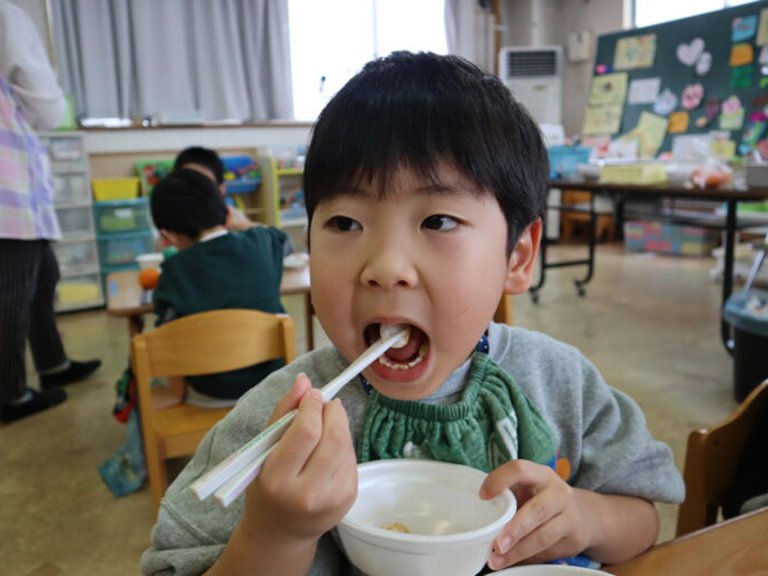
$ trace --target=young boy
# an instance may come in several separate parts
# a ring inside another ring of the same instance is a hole
[[[185,168],[197,171],[207,176],[216,183],[220,193],[224,196],[226,191],[224,178],[225,170],[224,164],[217,152],[211,149],[199,146],[191,146],[182,150],[175,158],[173,168],[174,170]],[[246,231],[254,225],[243,212],[233,206],[227,205],[228,216],[227,229],[234,231]]]
[[[157,183],[151,197],[151,212],[156,227],[166,241],[181,250],[162,264],[162,271],[153,298],[158,325],[183,316],[206,311],[231,308],[245,308],[274,313],[284,313],[280,298],[280,287],[283,269],[283,248],[287,235],[276,228],[254,225],[242,232],[227,232],[228,210],[218,189],[210,178],[195,170],[181,169],[172,172]],[[247,368],[209,376],[188,377],[187,402],[210,405],[231,403],[267,375],[285,364],[281,361],[271,361]]]
[[[575,348],[540,334],[490,321],[502,294],[523,294],[529,287],[539,245],[548,161],[537,126],[498,79],[455,57],[400,52],[369,64],[332,99],[316,123],[305,167],[305,188],[310,227],[312,295],[316,313],[333,346],[313,351],[262,382],[203,440],[194,458],[169,489],[160,509],[151,547],[142,558],[144,574],[354,574],[332,532],[356,498],[356,463],[383,458],[418,456],[467,464],[490,472],[479,496],[488,498],[510,488],[518,499],[519,511],[498,536],[488,565],[493,569],[584,554],[600,563],[624,562],[654,544],[659,521],[652,501],[681,502],[685,489],[668,447],[650,437],[640,408],[624,394],[609,387],[597,371]],[[199,503],[188,486],[259,432],[268,422],[297,407],[298,415],[245,493],[226,510],[211,499]],[[411,327],[408,345],[386,353],[332,401],[323,404],[316,389],[334,377],[376,338],[381,324],[405,324]]]

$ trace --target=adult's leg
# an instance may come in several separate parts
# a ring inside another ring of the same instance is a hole
[[[60,386],[86,378],[102,365],[98,359],[81,362],[68,359],[63,346],[56,322],[54,309],[56,285],[60,277],[59,266],[49,242],[45,242],[42,248],[40,267],[36,289],[31,305],[30,345],[37,370],[40,375],[41,388],[45,389]]]
[[[26,394],[25,353],[25,346],[30,326],[30,303],[39,266],[39,243],[35,241],[0,239],[0,404],[8,404],[18,400]]]
[[[48,241],[42,241],[40,247],[39,270],[29,306],[31,323],[29,329],[29,341],[32,354],[37,371],[42,373],[67,367],[67,359],[56,323],[54,306],[55,302],[55,290],[60,277],[59,267],[54,253]]]

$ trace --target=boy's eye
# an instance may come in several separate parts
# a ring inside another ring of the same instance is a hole
[[[337,231],[344,232],[360,230],[361,228],[360,224],[351,218],[343,216],[334,216],[327,221],[326,228]]]
[[[423,222],[422,226],[431,230],[442,230],[440,231],[450,230],[458,226],[457,220],[452,217],[445,215],[433,215],[426,218]]]

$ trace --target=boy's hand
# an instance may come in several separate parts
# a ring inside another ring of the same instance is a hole
[[[489,474],[479,492],[482,498],[492,498],[506,489],[511,489],[517,498],[518,510],[514,517],[504,528],[494,542],[494,551],[488,563],[491,568],[496,570],[520,563],[546,562],[558,558],[573,556],[582,552],[589,544],[592,539],[590,518],[583,509],[577,490],[571,487],[550,467],[523,460],[515,460],[501,466]]]
[[[273,412],[270,423],[297,406],[298,413],[271,455],[267,459],[260,474],[246,491],[246,507],[243,525],[259,534],[271,534],[271,538],[281,535],[291,539],[316,540],[340,521],[353,504],[357,494],[357,462],[346,413],[340,401],[323,402],[318,389],[313,388],[304,374],[298,376],[293,388],[279,401]]]

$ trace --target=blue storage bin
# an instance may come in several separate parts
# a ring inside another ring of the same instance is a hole
[[[588,163],[591,152],[591,148],[587,147],[573,146],[552,146],[548,148],[549,165],[549,177],[551,180],[560,179],[572,179],[579,175],[577,169],[579,164],[584,164]]]
[[[222,157],[225,171],[225,189],[228,194],[232,194],[249,193],[255,191],[261,183],[261,172],[260,168],[253,158],[249,156],[229,156],[227,157]]]

